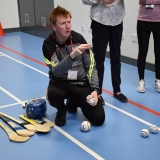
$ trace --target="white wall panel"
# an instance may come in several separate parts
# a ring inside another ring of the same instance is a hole
[[[136,27],[138,11],[139,3],[138,5],[138,0],[125,0],[126,14],[124,21],[124,36],[123,36],[121,49],[122,51],[122,55],[130,58],[137,59],[138,51],[138,43],[134,41],[133,40],[133,36],[131,35],[136,35]],[[64,7],[70,11],[71,11],[73,17],[72,20],[72,29],[80,33],[84,36],[88,43],[92,44],[92,36],[91,32],[88,27],[90,26],[91,21],[89,17],[90,10],[90,6],[84,5],[81,0],[53,0],[55,8],[58,5]],[[18,11],[17,0],[0,0],[0,21],[2,24],[4,29],[11,28],[19,27],[19,22]],[[147,60],[148,63],[153,63],[154,65],[154,44],[152,36],[151,36]],[[135,36],[134,39],[136,39]],[[81,29],[83,28],[84,30]]]
[[[122,54],[122,55],[130,58],[137,59],[138,53],[138,42],[133,40],[136,40],[136,27],[137,21],[138,10],[139,6],[138,1],[132,0],[125,0],[126,15],[124,19],[124,26],[122,44],[121,48]],[[74,0],[55,0],[54,3],[55,7],[58,5],[60,5],[71,11],[72,15],[73,15],[72,22],[72,29],[73,29],[80,33],[84,36],[88,43],[92,43],[92,35],[90,31],[88,30],[88,26],[90,26],[91,21],[89,17],[90,11],[90,6],[84,5],[83,4],[81,0],[80,1]],[[153,40],[152,35],[151,37],[148,54],[147,58],[147,62],[152,63],[154,63],[153,42]],[[84,31],[82,31],[82,24],[84,27]],[[135,36],[131,36],[134,35],[135,35]]]
[[[19,23],[18,8],[17,0],[0,0],[0,21],[2,25],[3,28],[6,29],[11,28],[15,28],[19,27]]]

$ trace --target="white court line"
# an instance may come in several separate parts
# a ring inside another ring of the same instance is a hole
[[[154,125],[150,123],[141,119],[141,118],[135,116],[119,108],[117,108],[117,107],[106,102],[105,103],[106,105],[116,110],[117,110],[122,113],[127,115],[128,116],[129,116],[141,122],[142,123],[143,123],[149,126],[150,126]],[[15,103],[11,104],[2,106],[0,106],[0,108],[3,108],[13,106],[21,103]],[[46,99],[46,97],[42,97],[40,98]],[[28,100],[24,101],[22,102],[24,103],[28,101]],[[159,129],[160,131],[160,128],[158,128]]]
[[[119,108],[118,108],[115,106],[106,102],[105,103],[106,105],[116,110],[117,110],[122,113],[127,115],[128,116],[129,116],[137,120],[138,121],[139,121],[149,126],[150,126],[154,125],[138,117],[131,114],[130,113],[123,110]],[[159,132],[160,130],[160,128],[158,127]]]
[[[7,57],[25,66],[32,69],[33,70],[34,70],[48,77],[48,74],[45,73],[33,67],[22,62],[11,57],[1,52],[0,51],[0,55],[1,53],[2,55]]]
[[[24,103],[19,99],[15,96],[6,90],[2,87],[0,85],[0,90],[1,90],[11,97],[19,103],[23,105],[24,106],[26,104]]]
[[[148,125],[149,126],[153,125],[152,124],[137,117],[121,109],[117,108],[117,107],[110,104],[106,102],[105,103],[105,104],[112,108],[116,109],[116,110],[120,111],[120,112],[125,114],[141,122]],[[7,55],[2,53],[1,51],[0,53],[9,58],[15,61],[28,67],[29,68],[30,68],[46,76],[47,76],[49,75],[35,68],[30,66],[15,59]],[[69,133],[66,133],[65,131],[61,130],[65,133],[67,134],[65,136]],[[158,127],[159,132],[160,130],[160,128]],[[59,126],[58,128],[60,129]],[[62,131],[61,133],[63,134]],[[14,95],[13,97],[15,97]],[[99,158],[98,160],[100,160]]]
[[[20,103],[12,103],[14,104],[3,105],[5,106],[0,106],[0,108],[4,108],[12,106],[19,104]]]
[[[0,106],[0,108],[4,108],[16,105],[21,104],[19,103],[13,103],[11,104]],[[24,101],[22,102],[24,103],[28,101],[30,100],[26,100]],[[41,97],[42,99],[46,99],[46,97]]]
[[[98,160],[106,160],[104,159],[90,149],[84,145],[76,139],[60,128],[56,126],[53,128],[55,128],[65,136],[80,147],[86,151],[91,155],[94,157]]]
[[[54,128],[69,139],[80,147],[87,152],[92,156],[96,158],[98,160],[106,160],[104,159],[93,151],[77,140],[66,132],[57,126],[54,127]],[[2,87],[0,85],[0,90],[1,90],[11,97],[23,106],[25,105],[25,103],[19,99],[9,92]]]
[[[126,114],[126,115],[131,117],[141,122],[142,123],[143,123],[149,126],[150,126],[154,125],[150,123],[141,119],[142,118],[139,118],[127,112],[112,105],[106,102],[105,103],[106,105],[116,110],[119,110],[117,111],[124,113],[122,114]],[[0,108],[4,108],[12,106],[19,104],[21,103],[15,103],[11,104],[2,106],[0,106]],[[46,97],[42,97],[40,98],[46,99]],[[22,102],[24,103],[28,101],[28,100],[24,101]],[[159,129],[160,131],[160,128],[158,128]]]

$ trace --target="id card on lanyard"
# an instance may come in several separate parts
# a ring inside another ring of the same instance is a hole
[[[77,73],[79,72],[70,70],[69,69],[67,79],[70,80],[77,80]]]

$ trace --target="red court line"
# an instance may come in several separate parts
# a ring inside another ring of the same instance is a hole
[[[129,103],[144,110],[153,114],[156,114],[154,115],[160,116],[160,113],[157,112],[151,109],[137,103],[133,101],[129,100],[128,101]],[[102,88],[103,92],[108,93],[108,94],[113,95],[113,93],[104,89],[103,90]]]
[[[45,66],[46,66],[46,64],[37,60],[27,56],[23,54],[13,50],[4,46],[0,45],[0,47],[10,51],[21,56],[26,58],[32,61],[42,65]]]
[[[129,103],[146,111],[149,112],[158,116],[160,116],[160,113],[159,113],[144,106],[130,100],[128,100],[128,104]],[[1,45],[0,46],[1,47],[12,52],[17,54],[30,60],[37,63],[42,65],[45,66],[46,66],[46,64],[37,60],[34,59],[25,55],[11,49]],[[113,93],[107,90],[103,89],[102,88],[103,92],[104,92],[108,94],[113,95]]]

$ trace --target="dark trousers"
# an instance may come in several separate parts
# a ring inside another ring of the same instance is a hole
[[[155,74],[157,75],[155,75],[157,79],[160,79],[160,31],[147,31],[145,29],[143,30],[138,28],[138,25],[137,28],[137,33],[139,49],[138,55],[138,59],[137,64],[139,77],[140,81],[142,79],[144,79],[145,63],[146,65],[146,58],[148,50],[150,36],[151,32],[153,33],[154,42],[154,46],[155,62]]]
[[[104,75],[104,64],[106,51],[108,43],[109,42],[110,51],[110,55],[111,73],[111,77],[113,89],[113,92],[116,93],[121,91],[120,88],[121,80],[120,76],[121,72],[121,63],[120,59],[121,53],[120,49],[122,36],[123,27],[123,23],[120,24],[116,26],[111,26],[103,25],[93,20],[92,21],[91,25],[92,33],[93,51],[96,63],[96,67],[98,72],[99,83],[101,91],[102,92],[103,79]]]
[[[50,83],[49,84],[47,94],[50,105],[58,109],[58,110],[62,110],[66,109],[64,102],[65,99],[69,99],[70,101],[72,106],[80,107],[85,117],[95,125],[102,125],[105,119],[105,114],[101,99],[99,99],[97,105],[93,107],[86,102],[86,97],[91,94],[91,89],[89,83],[83,84],[85,85],[80,85],[70,84],[69,82],[58,80],[59,81],[54,81]]]

